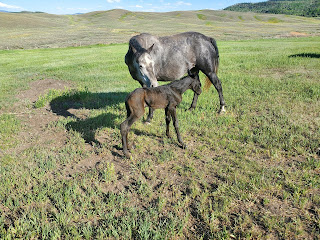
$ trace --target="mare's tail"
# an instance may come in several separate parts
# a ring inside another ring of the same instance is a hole
[[[216,41],[214,40],[216,39],[210,38],[211,43],[213,46],[215,50],[216,55],[215,56],[213,60],[215,74],[217,75],[218,74],[219,60],[219,53]],[[206,77],[205,82],[204,90],[206,91],[210,88],[212,84],[208,77]]]

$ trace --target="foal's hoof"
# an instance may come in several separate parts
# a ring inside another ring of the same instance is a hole
[[[132,144],[128,144],[128,150],[134,149],[136,147],[134,143]]]
[[[131,155],[130,156],[129,152],[124,152],[125,157],[129,159],[130,159]]]
[[[187,149],[187,145],[186,144],[182,144],[181,147],[183,149]]]

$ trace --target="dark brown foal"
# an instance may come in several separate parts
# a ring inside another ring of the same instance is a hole
[[[144,108],[147,107],[154,109],[165,109],[166,121],[166,135],[170,137],[169,129],[169,125],[172,118],[175,129],[177,135],[178,141],[181,144],[182,148],[186,148],[186,146],[182,140],[179,131],[178,120],[176,114],[176,107],[182,100],[182,95],[186,90],[191,89],[197,94],[200,95],[201,93],[201,85],[198,74],[192,75],[189,71],[189,75],[179,80],[172,82],[169,84],[156,87],[152,88],[139,88],[130,93],[125,102],[127,111],[127,118],[120,126],[121,133],[122,137],[123,151],[126,157],[130,158],[128,143],[128,133],[133,123],[137,120],[144,115]]]

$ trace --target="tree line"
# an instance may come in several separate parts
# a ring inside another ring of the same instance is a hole
[[[224,10],[237,11],[245,12],[250,11],[260,13],[284,14],[311,17],[320,17],[320,0],[268,0],[270,1],[255,3],[242,3],[233,5],[224,9]]]

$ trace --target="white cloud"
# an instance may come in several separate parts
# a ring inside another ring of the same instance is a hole
[[[18,6],[11,5],[5,4],[1,2],[0,3],[0,8],[13,9],[17,9],[21,10],[24,9]]]
[[[143,8],[143,6],[139,5],[135,5],[136,8]]]
[[[122,0],[107,0],[108,3],[118,3]]]
[[[93,9],[83,8],[66,8],[67,10],[76,11],[90,11]]]
[[[177,3],[176,1],[176,5],[180,6],[183,5],[191,6],[193,4],[181,1],[178,1]]]

